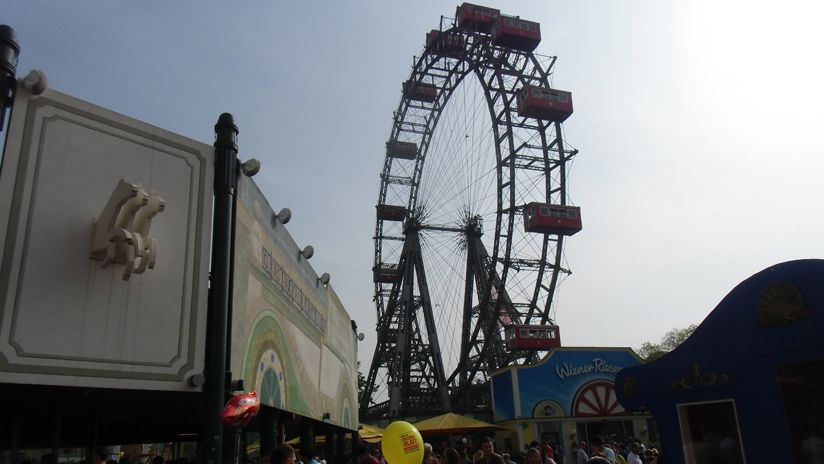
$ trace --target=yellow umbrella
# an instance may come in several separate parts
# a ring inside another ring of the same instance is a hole
[[[456,414],[450,412],[445,414],[427,419],[413,424],[419,431],[423,435],[465,433],[473,433],[490,432],[496,430],[502,430],[501,427],[469,417]]]
[[[360,424],[358,432],[362,440],[368,443],[377,443],[381,441],[383,429],[379,427],[366,424]],[[316,445],[325,444],[326,436],[324,435],[319,435],[314,437],[315,443]],[[300,445],[300,437],[296,437],[285,442],[286,444],[293,445]],[[351,440],[351,433],[346,433],[346,439]]]
[[[360,424],[359,429],[359,434],[362,440],[368,443],[377,443],[381,441],[383,434],[384,429],[379,427],[366,424]]]

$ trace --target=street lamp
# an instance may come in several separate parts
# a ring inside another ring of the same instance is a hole
[[[4,126],[4,121],[6,109],[12,105],[14,90],[16,87],[16,72],[19,56],[20,49],[14,29],[6,25],[0,25],[0,131]]]

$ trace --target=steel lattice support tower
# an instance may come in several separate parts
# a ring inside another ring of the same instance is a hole
[[[404,417],[429,412],[440,412],[451,410],[450,401],[426,277],[420,243],[419,230],[416,220],[409,220],[406,227],[406,239],[399,266],[400,279],[393,287],[388,306],[378,324],[378,336],[377,347],[367,379],[365,392],[370,394],[374,390],[377,372],[383,368],[387,376],[386,382],[389,386],[389,400],[383,406],[389,410],[376,413],[393,417]],[[377,412],[369,411],[362,407],[361,413],[365,418]],[[362,398],[360,403],[363,407],[369,403],[369,398]],[[419,327],[422,319],[424,328]]]

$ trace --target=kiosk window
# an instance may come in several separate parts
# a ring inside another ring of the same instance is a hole
[[[677,405],[684,450],[685,463],[692,464],[716,462],[745,463],[743,453],[734,402],[729,400],[713,402]]]
[[[777,379],[783,404],[793,451],[793,463],[814,463],[824,455],[824,392],[824,361],[813,361],[804,363],[780,366],[777,370]]]

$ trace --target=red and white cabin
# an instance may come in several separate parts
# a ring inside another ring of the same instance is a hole
[[[403,85],[403,93],[404,97],[419,101],[428,102],[434,101],[437,97],[437,88],[434,84],[418,83],[410,80],[405,82]]]
[[[411,160],[416,158],[418,149],[417,144],[412,142],[392,141],[386,142],[386,152],[388,157],[407,159]]]
[[[496,9],[467,3],[464,3],[457,7],[456,14],[457,23],[458,27],[480,32],[489,33],[493,25],[500,16],[500,11]]]
[[[459,56],[465,49],[465,40],[463,35],[452,32],[443,32],[434,29],[426,34],[426,46],[431,48],[432,51],[439,54],[449,56]]]
[[[507,349],[511,351],[516,350],[546,350],[559,347],[561,346],[559,327],[556,325],[522,325],[514,324],[505,327],[505,341]]]
[[[540,27],[539,23],[508,16],[500,15],[493,25],[491,32],[492,36],[492,44],[494,45],[527,52],[531,52],[537,47],[541,40]]]
[[[525,85],[517,94],[517,109],[519,116],[546,120],[556,122],[564,122],[573,112],[573,108],[571,92],[548,88],[529,85]]]
[[[580,207],[560,205],[553,205],[534,202],[525,205],[523,209],[524,219],[524,231],[529,232],[570,236],[580,231],[582,227]]]
[[[400,281],[400,275],[398,272],[398,264],[381,264],[378,266],[373,267],[373,274],[374,282],[379,283],[394,283]]]

